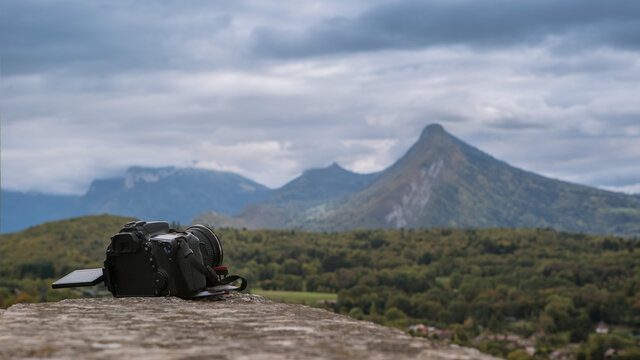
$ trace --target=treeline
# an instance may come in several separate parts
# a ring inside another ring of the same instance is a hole
[[[226,251],[234,271],[248,276],[252,286],[267,289],[338,292],[339,298],[334,310],[351,316],[405,329],[411,324],[420,323],[454,331],[454,341],[505,357],[514,352],[508,343],[498,341],[472,342],[480,334],[516,334],[524,338],[536,338],[536,353],[542,357],[571,344],[583,344],[570,350],[579,358],[593,358],[608,347],[628,350],[627,354],[640,355],[640,240],[567,233],[546,229],[497,229],[453,230],[449,229],[378,231],[352,231],[340,233],[309,233],[297,231],[257,231],[221,230]],[[598,323],[607,323],[613,333],[598,337],[593,334]]]
[[[96,289],[90,288],[55,290],[51,289],[51,283],[56,279],[76,269],[101,267],[105,256],[105,251],[112,235],[118,232],[125,223],[134,219],[108,215],[88,216],[46,223],[14,233],[0,235],[0,307],[5,308],[14,303],[27,302],[57,301],[65,298],[96,295]]]
[[[496,228],[472,230],[435,229],[386,231],[366,230],[337,233],[311,233],[293,230],[279,231],[255,231],[232,229],[220,229],[227,266],[235,273],[247,276],[251,288],[339,293],[338,303],[325,305],[334,311],[406,330],[409,325],[421,323],[452,332],[452,340],[461,344],[475,346],[486,352],[514,359],[533,358],[512,344],[492,338],[486,334],[513,334],[525,339],[535,339],[536,357],[545,358],[558,349],[567,349],[578,359],[601,359],[607,350],[613,349],[613,358],[639,358],[640,351],[640,240],[607,236],[590,236],[544,229],[514,229]],[[66,296],[80,296],[77,292],[51,291],[49,277],[56,278],[69,271],[69,262],[75,267],[99,267],[110,236],[117,232],[126,218],[96,217],[49,224],[47,229],[38,227],[1,237],[0,246],[0,304],[4,307],[18,301],[51,301]],[[605,322],[611,331],[607,334],[595,334],[595,327]],[[100,226],[87,226],[88,220],[101,222]]]

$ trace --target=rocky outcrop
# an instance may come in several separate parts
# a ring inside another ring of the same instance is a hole
[[[174,298],[110,298],[65,300],[57,303],[17,304],[0,314],[0,359],[29,358],[72,358],[109,359],[120,358],[153,359],[181,358],[196,359],[399,359],[494,359],[475,350],[412,337],[398,330],[356,320],[320,309],[297,305],[274,303],[259,296],[244,294],[233,294],[221,298],[191,301]]]

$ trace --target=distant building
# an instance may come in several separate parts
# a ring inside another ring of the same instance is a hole
[[[597,326],[595,330],[597,334],[605,334],[609,332],[609,327],[604,322],[600,322]]]
[[[442,330],[431,326],[427,327],[426,325],[422,324],[418,324],[409,326],[409,330],[417,334],[424,335],[431,337],[437,336],[438,339],[449,340],[453,339],[453,331],[449,330]]]
[[[426,335],[427,335],[428,330],[426,326],[423,324],[415,324],[417,325],[413,325],[409,326],[409,330],[417,334]]]

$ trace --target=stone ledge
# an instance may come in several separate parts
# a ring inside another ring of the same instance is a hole
[[[275,303],[260,296],[245,294],[232,294],[222,298],[192,301],[175,298],[110,298],[65,300],[57,303],[17,304],[0,314],[0,359],[29,358],[77,358],[102,359],[125,358],[147,359],[200,358],[231,359],[409,359],[496,359],[475,350],[413,337],[400,331],[307,306]]]

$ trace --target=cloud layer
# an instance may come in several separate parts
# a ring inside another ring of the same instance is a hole
[[[587,47],[595,44],[637,49],[640,45],[639,31],[638,14],[640,10],[640,3],[633,1],[617,1],[610,3],[597,0],[527,0],[443,1],[398,1],[371,8],[354,18],[349,18],[338,16],[325,19],[299,31],[292,31],[275,27],[260,27],[253,32],[253,47],[257,52],[282,57],[293,57],[390,49],[417,49],[431,46],[460,44],[480,49],[528,45],[537,45],[552,37],[561,38],[563,45],[573,47],[577,44]]]
[[[335,161],[357,172],[370,172],[384,169],[404,153],[428,123],[439,122],[453,134],[500,159],[527,170],[570,181],[618,191],[636,192],[640,187],[640,108],[637,86],[640,80],[640,5],[635,1],[459,1],[309,2],[284,1],[269,5],[262,2],[140,2],[33,1],[5,2],[0,16],[2,135],[2,188],[61,193],[84,193],[93,178],[119,175],[127,166],[195,166],[235,171],[275,188],[310,167],[326,166]]]

